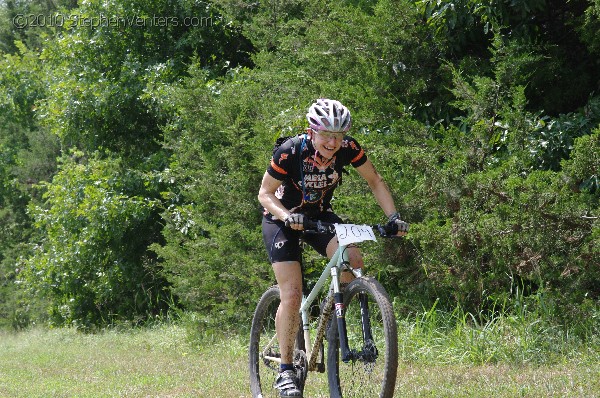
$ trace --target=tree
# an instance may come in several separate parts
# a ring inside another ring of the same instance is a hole
[[[52,30],[52,35],[44,44],[41,56],[44,82],[48,87],[43,100],[38,100],[36,113],[44,129],[58,138],[63,164],[52,180],[42,184],[46,189],[44,203],[34,203],[29,207],[43,233],[31,239],[36,248],[34,254],[25,261],[24,279],[31,291],[47,293],[53,321],[58,324],[73,323],[86,328],[122,319],[131,320],[163,312],[168,294],[161,270],[147,246],[160,242],[161,183],[154,176],[166,166],[167,153],[160,144],[163,133],[161,125],[169,119],[171,110],[161,106],[166,85],[178,81],[195,53],[201,65],[218,76],[224,66],[246,62],[245,39],[236,41],[236,32],[228,27],[209,3],[165,0],[128,2],[115,1],[87,1],[65,16],[64,23]],[[70,161],[70,153],[81,153],[80,160]],[[87,218],[81,219],[81,212],[87,212]],[[108,165],[111,161],[118,162],[113,168]],[[109,172],[115,172],[116,180],[109,176]],[[135,235],[136,228],[144,232]],[[70,242],[61,247],[60,241]]]
[[[0,222],[3,226],[0,230],[0,323],[18,327],[25,325],[32,319],[39,315],[36,311],[37,305],[31,302],[27,303],[15,281],[19,272],[18,260],[28,253],[27,242],[33,234],[31,219],[26,211],[28,202],[35,198],[33,185],[50,177],[55,169],[55,158],[58,152],[57,143],[50,134],[38,125],[35,112],[37,101],[44,97],[46,92],[43,80],[43,69],[37,53],[26,48],[22,42],[15,42],[18,52],[14,54],[2,54],[0,64],[0,145]]]
[[[147,89],[150,84],[163,84],[175,81],[184,71],[195,52],[205,67],[213,68],[217,73],[225,64],[236,65],[245,61],[242,45],[229,46],[236,38],[209,3],[180,1],[172,2],[164,0],[126,2],[114,0],[108,2],[94,1],[84,2],[65,23],[63,32],[45,46],[43,56],[47,65],[49,89],[48,96],[42,107],[42,117],[53,133],[60,137],[63,148],[77,147],[90,151],[103,147],[132,158],[137,163],[139,159],[160,150],[158,143],[162,134],[159,127],[165,120],[154,111],[154,102],[161,99],[149,96]]]
[[[580,0],[567,2],[547,0],[530,0],[487,2],[468,0],[448,0],[438,1],[429,0],[414,2],[421,10],[443,58],[473,68],[473,73],[490,66],[486,61],[489,57],[488,51],[495,35],[499,34],[508,40],[530,46],[532,52],[540,57],[533,67],[536,72],[531,78],[527,87],[528,109],[542,109],[550,115],[558,115],[584,105],[590,92],[589,87],[599,78],[598,69],[583,41],[592,42],[594,10],[587,0]],[[580,25],[586,14],[588,23],[582,29],[572,29]]]
[[[127,320],[137,322],[165,311],[171,303],[167,285],[159,275],[160,271],[154,255],[147,249],[150,243],[157,240],[160,202],[156,197],[156,185],[141,173],[125,168],[120,158],[101,159],[98,153],[87,159],[79,152],[72,152],[70,156],[63,156],[58,172],[51,183],[45,183],[44,204],[30,207],[36,226],[43,232],[32,256],[26,260],[20,277],[25,287],[33,293],[47,298],[52,322],[57,325],[72,325],[85,328]]]
[[[40,0],[6,0],[0,6],[0,51],[9,54],[19,53],[18,42],[23,43],[29,49],[36,52],[41,50],[46,36],[52,36],[54,27],[60,27],[64,21],[65,16],[71,15],[69,11],[77,7],[77,0],[54,0],[50,1]]]
[[[363,131],[369,150],[384,147],[385,143],[367,139],[369,130],[388,125],[403,107],[397,97],[409,93],[416,99],[418,90],[411,83],[421,78],[423,71],[418,66],[419,53],[409,40],[419,41],[421,37],[412,38],[400,27],[410,29],[413,21],[407,9],[394,10],[384,1],[370,14],[345,4],[333,2],[324,8],[315,2],[298,2],[284,14],[270,14],[273,9],[257,10],[257,16],[244,22],[243,29],[255,28],[248,34],[259,51],[254,57],[253,69],[234,68],[223,78],[214,79],[198,65],[190,70],[190,76],[168,96],[172,101],[168,108],[177,108],[177,115],[168,131],[165,145],[172,152],[171,163],[163,178],[176,182],[171,196],[172,204],[164,215],[167,224],[164,231],[166,244],[155,248],[163,259],[167,277],[185,305],[218,322],[222,319],[237,320],[249,317],[256,297],[273,279],[260,236],[261,209],[256,197],[275,139],[281,135],[293,135],[304,131],[306,109],[315,96],[337,97],[352,108],[356,131]],[[373,199],[365,204],[364,194],[368,187],[344,183],[345,195],[350,198],[339,205],[340,210],[358,220],[372,220],[383,216]],[[268,14],[278,30],[270,37],[259,35],[260,23]],[[412,68],[403,75],[397,64],[401,58]]]

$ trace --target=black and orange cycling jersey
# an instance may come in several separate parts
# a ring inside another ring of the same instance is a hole
[[[340,184],[344,166],[359,167],[367,161],[366,155],[356,140],[349,136],[344,136],[340,150],[335,153],[334,157],[328,160],[320,157],[313,146],[311,140],[303,134],[292,138],[283,143],[274,153],[267,171],[274,178],[283,182],[275,194],[287,209],[293,212],[299,212],[312,216],[331,210],[331,201],[334,189]]]

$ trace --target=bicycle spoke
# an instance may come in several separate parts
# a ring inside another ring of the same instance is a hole
[[[356,359],[347,364],[343,363],[339,363],[340,371],[339,373],[342,390],[346,391],[345,397],[350,396],[351,391],[355,395],[374,397],[378,396],[384,373],[384,360],[378,360],[377,355],[369,355],[375,346],[374,342],[363,342],[359,301],[355,300],[351,300],[347,308],[346,317],[349,345],[355,352]],[[377,307],[372,305],[371,312],[371,330],[374,340],[381,344],[385,344],[381,315],[377,309]]]

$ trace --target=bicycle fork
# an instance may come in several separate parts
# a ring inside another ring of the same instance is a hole
[[[361,325],[363,341],[363,349],[359,352],[350,349],[348,341],[346,320],[345,317],[345,308],[343,294],[339,288],[339,282],[338,271],[335,267],[331,270],[334,293],[334,301],[335,311],[339,340],[339,345],[341,353],[341,358],[344,363],[361,359],[367,362],[373,362],[377,357],[378,353],[373,341],[368,304],[368,298],[366,294],[361,292],[358,296],[359,300],[361,317]]]

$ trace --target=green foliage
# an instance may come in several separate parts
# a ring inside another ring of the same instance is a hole
[[[390,187],[402,216],[413,224],[408,239],[364,245],[369,272],[380,277],[404,312],[436,302],[446,309],[460,308],[493,319],[496,305],[539,297],[549,309],[542,316],[559,319],[574,308],[578,317],[593,316],[598,292],[598,147],[600,108],[596,93],[599,0],[559,2],[528,0],[507,2],[383,0],[273,0],[265,2],[163,0],[141,1],[79,1],[7,1],[0,5],[0,291],[0,324],[19,326],[41,319],[39,306],[47,306],[53,323],[89,327],[122,320],[135,321],[166,310],[168,303],[196,311],[201,322],[246,322],[261,291],[273,281],[260,235],[261,210],[256,195],[276,137],[296,134],[305,128],[305,110],[315,97],[335,97],[351,108],[355,135]],[[384,219],[365,182],[352,170],[334,197],[335,210],[350,221],[371,223]],[[62,26],[14,28],[13,18],[19,14],[70,16]],[[322,261],[308,254],[312,270]],[[196,16],[196,25],[179,23]],[[581,330],[595,330],[592,321]]]
[[[442,297],[452,296],[460,306],[476,313],[489,310],[490,300],[510,294],[517,287],[528,292],[544,291],[562,305],[579,302],[584,297],[598,297],[598,290],[593,287],[598,277],[596,266],[597,240],[591,215],[598,212],[598,197],[568,188],[563,183],[568,178],[573,186],[593,187],[597,159],[579,145],[574,151],[573,143],[577,137],[588,134],[597,121],[594,98],[583,111],[554,118],[537,118],[526,110],[526,93],[522,87],[524,75],[517,71],[536,60],[527,52],[521,52],[521,46],[499,44],[493,48],[492,67],[494,77],[469,75],[471,80],[466,80],[461,72],[454,71],[454,104],[466,115],[459,119],[459,128],[440,129],[425,150],[417,148],[401,153],[399,163],[413,166],[404,168],[403,177],[414,183],[413,192],[407,198],[427,210],[420,223],[413,225],[410,239],[415,246],[424,273],[436,288],[436,294]],[[552,125],[544,131],[544,119],[551,121]],[[559,174],[561,165],[569,169]],[[575,163],[566,160],[571,156],[576,159]],[[538,169],[554,171],[531,171]]]
[[[72,185],[69,178],[54,178],[43,206],[30,186],[51,180],[56,168],[56,157],[67,148],[76,147],[94,155],[98,163],[103,155],[122,159],[119,174],[125,181],[129,176],[161,171],[165,165],[165,153],[160,144],[162,133],[160,125],[170,119],[172,110],[162,106],[164,89],[186,72],[188,63],[193,56],[214,75],[222,74],[225,66],[233,66],[248,62],[248,41],[226,24],[214,6],[205,2],[176,1],[126,2],[116,0],[107,2],[87,1],[77,5],[72,2],[9,2],[1,7],[0,19],[7,22],[0,34],[10,44],[6,49],[15,54],[3,56],[0,77],[0,94],[4,94],[0,104],[0,145],[3,150],[0,165],[0,214],[9,228],[2,230],[0,250],[3,282],[1,304],[10,297],[16,273],[17,256],[31,257],[26,244],[29,240],[37,242],[49,240],[58,245],[60,232],[43,228],[40,233],[32,237],[30,232],[31,220],[24,210],[30,200],[32,209],[60,208],[62,197],[56,193],[64,191],[65,196],[87,184],[84,178],[80,186]],[[136,215],[135,207],[125,207],[122,214],[104,218],[104,235],[88,248],[105,261],[126,257],[131,272],[118,272],[104,284],[109,287],[100,292],[100,287],[82,288],[78,283],[91,274],[81,271],[71,283],[67,277],[51,303],[55,323],[74,322],[86,326],[163,310],[166,304],[160,300],[171,293],[160,291],[164,286],[154,259],[145,249],[148,244],[162,241],[158,202],[154,191],[151,207]],[[135,249],[126,256],[112,247],[114,241],[125,237],[133,227],[124,222],[130,212],[133,225],[146,228],[131,244]],[[61,265],[61,257],[53,257],[43,250],[30,261],[47,261],[49,276]],[[143,197],[158,188],[137,184],[127,188],[127,197]],[[46,226],[65,224],[58,211],[36,221]],[[147,294],[148,298],[137,298],[135,305],[117,296],[129,287],[133,296]],[[71,315],[62,316],[57,309],[68,296],[82,296],[71,305],[63,303]],[[83,234],[76,226],[64,227],[72,235]],[[17,22],[32,22],[15,31]],[[64,165],[59,175],[67,175],[70,168]],[[66,261],[74,262],[77,257],[71,252]],[[115,207],[123,200],[117,197]],[[97,237],[97,230],[89,232]],[[3,29],[12,25],[12,31]]]
[[[45,95],[42,65],[37,54],[29,49],[22,43],[17,41],[15,46],[19,52],[12,54],[2,54],[0,60],[0,141],[0,223],[2,227],[0,231],[0,325],[19,327],[24,326],[39,315],[39,304],[28,300],[15,282],[19,270],[18,261],[29,253],[27,243],[32,234],[31,218],[26,214],[26,208],[29,201],[35,198],[31,186],[39,181],[47,179],[55,170],[56,143],[45,130],[39,128],[35,115],[36,102]]]
[[[448,37],[453,43],[452,47],[458,49],[492,32],[499,33],[506,29],[512,29],[509,34],[514,37],[529,37],[535,34],[538,29],[531,17],[544,11],[547,5],[545,0],[521,0],[509,2],[483,2],[472,0],[443,0],[439,1],[426,0],[415,2],[423,13],[428,23],[433,26],[435,34]]]
[[[155,182],[141,174],[123,167],[123,162],[117,158],[100,159],[97,153],[89,159],[83,158],[84,153],[75,152],[63,158],[58,171],[51,183],[45,183],[44,204],[30,207],[36,227],[43,231],[41,239],[33,249],[34,254],[23,263],[23,271],[19,276],[27,289],[48,299],[52,323],[59,325],[70,324],[85,328],[121,320],[140,321],[167,309],[168,292],[165,283],[158,275],[158,263],[147,247],[156,238],[160,202],[155,198],[157,186]]]
[[[173,189],[167,193],[167,199],[171,204],[163,215],[166,222],[164,233],[166,244],[162,247],[155,245],[155,249],[164,260],[165,276],[173,285],[173,291],[187,308],[201,312],[208,323],[227,321],[244,322],[250,315],[256,294],[271,283],[270,270],[261,247],[260,214],[256,197],[261,175],[252,165],[256,157],[265,155],[252,149],[257,148],[249,127],[254,119],[252,108],[248,105],[254,96],[252,85],[240,86],[245,78],[243,72],[232,75],[230,86],[208,80],[204,71],[192,68],[190,78],[179,88],[173,97],[181,110],[179,123],[185,128],[168,141],[174,154],[171,165],[163,174],[162,179],[174,182]]]
[[[600,120],[599,101],[597,97],[590,97],[588,103],[576,112],[570,112],[556,117],[535,115],[527,111],[527,98],[525,86],[529,80],[527,69],[538,62],[539,56],[530,52],[530,48],[514,42],[504,43],[501,37],[496,35],[494,45],[491,51],[493,55],[490,59],[493,76],[470,75],[468,80],[461,71],[452,68],[454,86],[451,91],[456,99],[451,103],[465,114],[457,119],[460,123],[460,128],[465,132],[471,148],[480,152],[481,168],[484,162],[491,163],[497,162],[500,156],[512,155],[521,159],[527,168],[559,171],[561,160],[569,158],[575,138],[589,134]]]
[[[585,127],[589,120],[584,115],[561,115],[561,117],[555,119],[548,117],[543,117],[539,119],[535,129],[531,137],[530,151],[535,168],[546,170],[559,170],[561,159],[567,159],[573,147],[573,140],[590,129]]]
[[[597,33],[600,26],[600,4],[599,0],[589,1],[589,5],[585,12],[584,23],[576,29],[580,32],[582,40],[591,52],[596,55],[600,53],[600,43]]]
[[[589,215],[598,213],[598,196],[575,192],[565,185],[561,174],[539,171],[520,176],[518,163],[507,161],[501,166],[463,175],[454,174],[455,182],[447,186],[442,174],[428,174],[435,185],[427,189],[428,185],[416,187],[426,199],[426,191],[439,195],[453,188],[442,202],[427,204],[429,209],[437,209],[426,216],[423,222],[413,226],[410,238],[417,248],[424,271],[438,288],[443,287],[463,307],[475,312],[488,309],[488,299],[507,295],[517,287],[532,292],[538,289],[546,290],[560,301],[577,302],[585,297],[598,297],[598,255],[597,220]],[[580,165],[587,177],[598,164],[596,160],[595,166]],[[581,162],[581,145],[574,155],[577,163]],[[459,165],[448,162],[448,171]],[[573,163],[567,162],[566,167],[573,171]]]
[[[402,295],[407,306],[437,297],[475,311],[488,307],[490,297],[500,297],[521,283],[531,292],[540,287],[557,292],[577,281],[564,281],[556,269],[581,255],[580,249],[595,250],[588,221],[582,222],[580,214],[593,214],[595,203],[577,194],[557,194],[559,177],[551,172],[533,172],[543,157],[532,150],[539,143],[539,117],[528,111],[527,87],[530,69],[540,58],[534,47],[494,34],[488,67],[474,75],[470,59],[455,67],[449,64],[455,109],[425,104],[432,83],[425,78],[436,58],[415,22],[419,19],[407,3],[395,8],[383,0],[367,12],[337,2],[325,11],[309,2],[295,4],[284,14],[273,13],[274,7],[239,15],[243,29],[261,29],[254,23],[269,15],[277,28],[271,36],[250,32],[255,47],[263,50],[254,55],[255,68],[248,70],[234,69],[227,78],[214,80],[197,68],[191,71],[191,78],[170,97],[178,115],[169,128],[168,148],[174,152],[168,175],[178,188],[170,198],[174,203],[167,213],[166,245],[157,249],[165,261],[165,270],[178,295],[190,309],[229,316],[259,294],[238,288],[245,283],[258,289],[271,281],[257,230],[259,217],[255,194],[275,137],[301,131],[303,111],[315,95],[338,97],[352,108],[355,133],[390,186],[404,217],[414,223],[409,242],[391,242],[364,249],[371,272],[380,276],[392,294]],[[356,173],[345,180],[333,203],[343,217],[358,222],[378,221],[382,213]],[[431,122],[435,115],[457,113],[463,113],[456,127],[424,126],[412,117]],[[535,193],[546,192],[559,203],[546,215],[533,211],[545,203]],[[543,281],[529,268],[539,254],[551,257],[540,267],[550,275]],[[570,243],[561,238],[544,239],[557,229],[568,235],[584,236],[583,241]],[[546,151],[544,156],[557,163],[570,155],[570,146],[563,152]],[[242,246],[227,225],[234,225],[252,240]],[[232,255],[251,264],[252,271],[229,266]],[[502,206],[497,199],[506,193],[510,205]],[[569,131],[571,141],[586,131]],[[242,212],[243,226],[230,214]],[[519,224],[528,234],[511,230]],[[571,122],[573,115],[564,115],[565,123]],[[563,215],[563,207],[577,209]],[[311,24],[298,20],[309,15]],[[335,59],[336,68],[330,68],[330,59]],[[588,116],[586,127],[595,119]],[[183,127],[183,135],[174,126]]]
[[[536,71],[527,85],[527,92],[530,108],[542,109],[552,115],[567,113],[575,107],[582,106],[589,93],[589,88],[598,78],[598,69],[589,51],[594,49],[597,29],[597,7],[590,6],[588,1],[580,0],[560,3],[537,0],[482,2],[471,0],[447,0],[439,1],[428,0],[414,2],[422,14],[443,58],[452,62],[461,62],[469,59],[476,62],[470,74],[487,67],[490,45],[498,34],[507,39],[529,46],[539,58],[532,69]],[[589,43],[587,47],[582,43],[582,39]],[[584,19],[589,23],[581,26]]]
[[[60,137],[65,148],[76,146],[90,152],[101,146],[134,158],[148,155],[159,150],[157,142],[161,134],[159,126],[165,120],[153,111],[154,104],[147,94],[147,86],[172,82],[185,71],[186,65],[194,53],[198,53],[204,66],[209,66],[218,71],[223,65],[242,63],[245,55],[239,52],[240,45],[232,48],[228,45],[235,39],[212,8],[203,2],[171,2],[166,0],[125,2],[118,0],[104,2],[94,1],[83,2],[73,15],[79,17],[65,21],[64,32],[45,45],[42,56],[47,64],[49,95],[40,112],[44,121],[55,134]],[[83,21],[90,21],[88,27]]]
[[[19,50],[19,42],[26,44],[27,48],[37,51],[42,47],[47,36],[52,34],[54,25],[58,25],[62,20],[55,15],[66,16],[69,11],[77,6],[77,0],[54,0],[50,1],[40,0],[8,0],[3,2],[2,7],[0,7],[0,52],[11,53],[17,53]]]
[[[234,69],[223,79],[211,80],[209,74],[197,67],[191,69],[189,78],[170,97],[175,105],[164,105],[178,110],[172,125],[168,127],[167,148],[173,152],[173,161],[164,178],[175,180],[176,190],[168,198],[174,202],[163,217],[168,221],[165,230],[166,246],[156,249],[165,261],[165,270],[174,290],[188,308],[210,313],[213,318],[250,316],[254,302],[262,289],[273,281],[260,235],[260,208],[256,197],[261,179],[275,138],[303,131],[306,108],[316,96],[337,96],[353,107],[356,129],[368,132],[370,126],[377,126],[402,105],[397,98],[407,93],[415,100],[420,89],[409,83],[422,78],[417,59],[427,55],[417,51],[411,40],[405,29],[411,29],[412,19],[408,8],[396,10],[386,2],[380,2],[371,15],[340,3],[332,3],[327,11],[313,2],[305,2],[302,14],[286,13],[279,22],[285,27],[268,40],[278,39],[277,52],[258,35],[252,40],[256,48],[266,48],[254,56],[254,69]],[[377,220],[383,216],[372,198],[368,205],[364,203],[365,183],[360,184],[355,175],[345,183],[335,208],[357,220]],[[382,29],[391,36],[387,42],[380,41]],[[300,15],[311,15],[309,24]],[[374,142],[368,149],[382,147]],[[400,49],[391,43],[404,43]],[[337,68],[328,66],[333,59]],[[360,47],[366,56],[356,51]],[[411,67],[399,63],[401,59]]]
[[[567,182],[571,189],[592,193],[600,193],[599,177],[600,175],[600,129],[596,128],[591,135],[586,135],[575,140],[574,148],[571,160],[563,162],[563,169]]]

